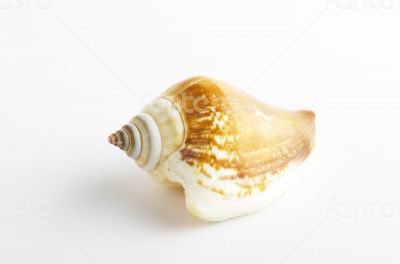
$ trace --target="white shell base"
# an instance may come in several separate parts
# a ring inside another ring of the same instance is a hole
[[[164,172],[166,178],[173,182],[177,182],[185,189],[186,203],[187,209],[194,215],[206,221],[221,221],[230,218],[245,215],[259,210],[268,206],[281,197],[287,192],[293,179],[293,176],[290,169],[285,170],[283,174],[275,179],[268,187],[265,191],[256,193],[252,195],[244,197],[239,197],[235,196],[229,197],[207,190],[200,186],[196,181],[206,176],[194,172],[192,167],[180,160],[180,154],[178,150],[166,160],[161,166],[160,170]]]

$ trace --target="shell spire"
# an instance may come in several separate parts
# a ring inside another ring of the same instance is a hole
[[[128,150],[130,143],[129,137],[127,134],[126,127],[123,127],[123,128],[110,135],[108,138],[108,142],[113,145],[125,151]]]

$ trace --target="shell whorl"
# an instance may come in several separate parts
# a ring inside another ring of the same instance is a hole
[[[162,146],[162,141],[160,131],[158,126],[156,122],[152,116],[147,113],[140,113],[131,120],[132,124],[137,127],[138,131],[140,131],[141,147],[140,153],[135,159],[137,164],[141,167],[146,171],[149,172],[153,171],[156,167],[161,158]],[[135,157],[132,153],[136,152],[135,144],[131,153],[128,149],[127,155]]]
[[[183,143],[184,134],[185,130],[182,118],[179,112],[170,100],[163,98],[158,98],[150,104],[145,107],[142,112],[131,119],[132,120],[120,130],[112,134],[109,138],[109,142],[114,145],[125,151],[128,156],[135,160],[138,165],[147,172],[152,172],[156,170],[160,162],[164,160]],[[161,179],[162,182],[167,179]]]
[[[305,159],[310,153],[314,145],[314,113],[310,111],[287,111],[267,105],[244,93],[240,90],[226,83],[204,77],[196,77],[182,82],[169,89],[164,96],[179,105],[187,130],[185,141],[180,151],[180,159],[200,174],[196,183],[204,189],[226,196],[234,196],[243,197],[266,190],[269,184],[291,163]]]

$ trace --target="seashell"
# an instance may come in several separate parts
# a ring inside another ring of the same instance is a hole
[[[189,212],[205,221],[218,221],[251,213],[267,206],[285,193],[289,184],[288,168],[294,164],[304,160],[310,153],[314,145],[314,113],[310,111],[286,111],[265,104],[226,83],[205,77],[194,77],[174,85],[146,107],[120,130],[109,137],[109,142],[119,147],[143,169],[151,174],[153,179],[162,184],[183,187],[186,199],[186,206]]]

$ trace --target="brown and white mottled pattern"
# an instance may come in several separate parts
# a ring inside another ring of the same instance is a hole
[[[204,176],[204,179],[198,179],[197,184],[205,189],[223,195],[233,195],[212,183],[219,182],[233,182],[238,186],[240,191],[234,194],[238,197],[245,197],[257,192],[261,192],[267,189],[270,182],[291,163],[305,159],[312,150],[314,143],[314,113],[309,111],[286,111],[269,106],[247,95],[228,84],[204,77],[195,77],[177,84],[170,89],[162,96],[171,100],[180,111],[184,121],[186,133],[183,146],[180,150],[181,159]]]

